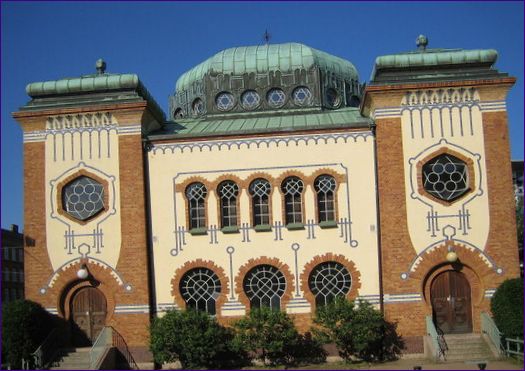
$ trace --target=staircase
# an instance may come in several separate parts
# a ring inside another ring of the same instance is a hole
[[[450,334],[444,335],[445,340],[449,350],[445,352],[446,361],[452,362],[453,361],[467,361],[465,362],[481,360],[495,360],[496,357],[483,337],[479,334],[470,333],[472,334]]]
[[[90,347],[83,348],[72,348],[62,349],[59,357],[59,361],[53,363],[53,366],[48,369],[53,370],[86,370],[90,369]]]

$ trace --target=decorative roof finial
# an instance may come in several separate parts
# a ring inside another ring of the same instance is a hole
[[[271,37],[271,36],[270,32],[269,34],[266,28],[264,35],[263,33],[263,39],[266,45],[268,45]]]
[[[422,34],[418,36],[418,37],[416,40],[416,44],[419,50],[423,51],[427,49],[426,48],[428,44],[428,38]]]
[[[102,59],[98,59],[96,62],[96,69],[98,74],[100,75],[105,73],[106,67],[106,62]]]

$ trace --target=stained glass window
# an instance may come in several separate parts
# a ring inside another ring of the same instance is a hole
[[[312,95],[310,90],[307,87],[301,86],[295,89],[292,94],[293,99],[295,104],[299,105],[300,106],[307,106],[311,104]]]
[[[218,94],[216,98],[216,104],[218,109],[222,111],[227,111],[234,107],[234,98],[232,94],[227,92],[223,92],[223,93]]]
[[[278,88],[274,88],[270,90],[269,90],[267,94],[267,100],[270,107],[277,108],[283,106],[285,102],[286,96],[283,90],[282,90]]]
[[[241,103],[244,108],[248,110],[250,110],[254,109],[258,107],[260,103],[260,97],[258,93],[256,91],[252,90],[247,90],[242,94],[241,99]]]

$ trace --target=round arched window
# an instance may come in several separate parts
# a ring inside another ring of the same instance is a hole
[[[243,107],[244,108],[248,110],[252,110],[258,107],[260,103],[260,97],[258,93],[256,91],[252,90],[246,90],[241,96],[241,103]]]
[[[212,270],[205,268],[195,268],[185,273],[180,282],[179,288],[182,297],[189,308],[207,312],[213,316],[216,312],[216,301],[221,291],[221,284],[219,278]]]
[[[286,288],[286,280],[282,272],[275,267],[270,265],[259,265],[250,270],[246,275],[243,282],[243,288],[250,301],[251,308],[256,308],[269,307],[275,310],[280,310],[281,300]]]
[[[227,111],[233,108],[235,102],[232,94],[228,92],[223,92],[218,94],[215,101],[216,101],[216,105],[219,110],[223,111]]]
[[[278,88],[274,88],[270,90],[269,90],[267,94],[267,101],[270,107],[277,108],[283,106],[285,102],[286,98],[286,96],[283,90]]]
[[[339,93],[333,88],[328,88],[326,92],[326,101],[329,106],[335,108],[339,106],[341,102],[341,99]]]
[[[194,100],[192,106],[193,112],[194,114],[199,116],[203,114],[205,110],[204,103],[200,98],[198,98]]]
[[[308,284],[311,292],[315,295],[316,306],[325,305],[335,300],[336,297],[343,297],[347,295],[350,290],[352,280],[349,272],[341,263],[331,261],[333,262],[325,262],[316,266],[309,275]]]
[[[468,170],[467,164],[453,155],[447,154],[442,154],[424,164],[422,170],[423,182],[423,186],[426,192],[439,199],[446,201],[452,201],[460,197],[469,191]]]

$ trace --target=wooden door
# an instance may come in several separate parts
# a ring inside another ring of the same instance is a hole
[[[467,333],[472,332],[472,321],[471,292],[469,283],[465,276],[460,272],[451,270],[441,273],[433,280],[431,288],[431,299],[433,311],[433,318],[435,323],[445,334],[450,333]]]
[[[74,328],[75,340],[76,345],[87,345],[93,343],[105,325],[107,310],[105,298],[101,291],[93,287],[86,287],[81,289],[74,295],[71,306],[72,319],[76,328]]]

